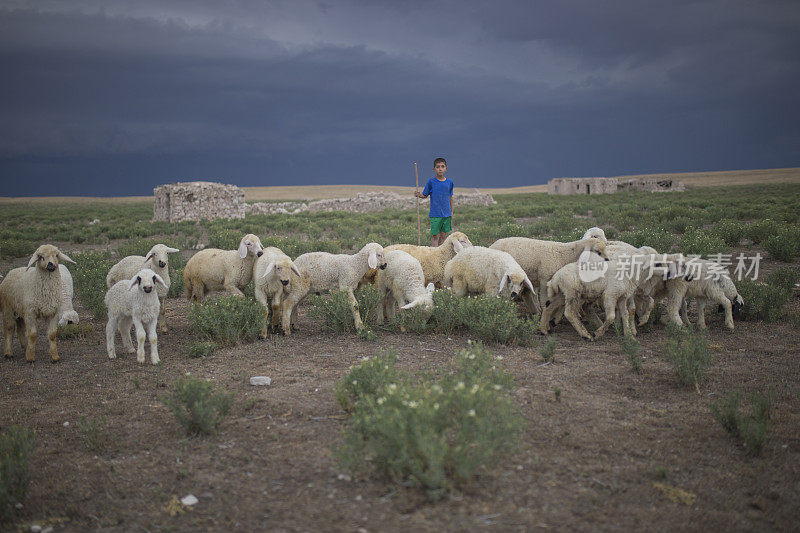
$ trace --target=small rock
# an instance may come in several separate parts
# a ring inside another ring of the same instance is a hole
[[[343,481],[350,482],[351,480],[352,479],[350,475],[340,473],[337,477],[338,479]]]
[[[65,427],[68,427],[70,425],[69,421],[66,421],[61,424]]]
[[[194,495],[190,494],[180,499],[180,501],[183,505],[188,506],[192,506],[196,505],[199,501]]]
[[[100,223],[100,221],[99,219],[95,219],[90,222],[89,221],[89,225],[94,225]]]
[[[267,386],[271,384],[271,378],[266,376],[255,376],[250,378],[250,384],[254,386]]]
[[[24,509],[23,508],[23,504],[19,502],[18,502],[13,506],[18,510]]]
[[[42,532],[42,528],[41,526],[37,524],[34,524],[30,526],[30,532],[33,533],[40,533]]]

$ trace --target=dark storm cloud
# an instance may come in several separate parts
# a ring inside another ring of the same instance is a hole
[[[600,3],[582,0],[570,2],[455,3],[295,2],[178,2],[71,2],[7,3],[0,5],[0,121],[0,176],[5,194],[80,193],[146,194],[154,184],[181,179],[219,179],[240,184],[303,183],[407,183],[410,162],[445,154],[459,186],[536,184],[556,175],[586,175],[795,165],[798,154],[798,112],[792,89],[798,85],[798,12],[791,3],[645,2]]]

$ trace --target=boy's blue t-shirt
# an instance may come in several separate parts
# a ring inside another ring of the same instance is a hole
[[[434,177],[429,179],[422,192],[423,195],[430,196],[430,208],[429,217],[450,217],[452,214],[449,197],[453,195],[454,183],[450,178],[440,181]]]

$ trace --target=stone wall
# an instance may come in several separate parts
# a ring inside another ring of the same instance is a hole
[[[561,195],[588,194],[610,194],[629,191],[662,192],[681,192],[685,190],[683,182],[664,177],[633,178],[624,180],[613,178],[556,178],[549,180],[547,186],[548,194]]]
[[[661,192],[681,192],[685,191],[685,186],[683,182],[669,178],[662,178],[655,177],[651,178],[637,178],[626,180],[620,180],[618,186],[619,192],[630,191]]]
[[[220,218],[232,219],[245,217],[245,210],[244,191],[237,186],[213,182],[197,181],[162,185],[154,188],[154,220],[162,220],[170,222],[204,220]]]

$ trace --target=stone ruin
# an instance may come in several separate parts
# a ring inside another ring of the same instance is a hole
[[[342,198],[326,199],[309,202],[285,202],[273,203],[263,202],[247,204],[246,209],[248,214],[296,214],[304,212],[318,212],[341,211],[360,213],[379,211],[387,209],[416,209],[416,198],[411,195],[401,195],[391,192],[368,192],[356,194],[353,198]],[[453,193],[453,207],[468,205],[488,206],[496,203],[489,193],[474,192],[466,193]],[[429,199],[422,199],[420,203],[420,209],[426,216],[429,208]]]
[[[220,218],[232,219],[245,217],[246,208],[244,191],[237,186],[213,182],[199,181],[160,185],[154,189],[154,221],[161,220],[171,222],[205,220]]]
[[[547,188],[548,194],[555,195],[596,194],[612,194],[618,192],[636,191],[653,192],[684,192],[685,188],[683,182],[667,177],[648,177],[625,179],[601,177],[592,177],[588,178],[555,178],[548,181]]]

